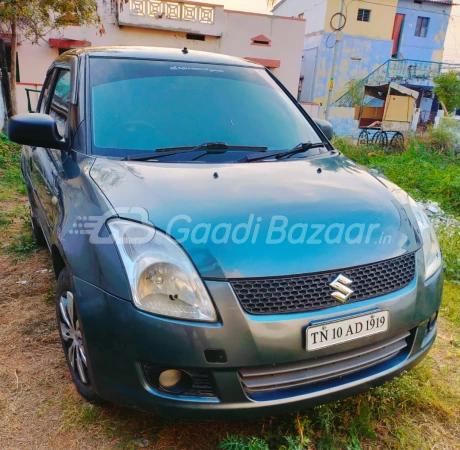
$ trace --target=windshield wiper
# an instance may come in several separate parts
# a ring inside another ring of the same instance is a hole
[[[262,156],[258,155],[254,156],[250,154],[241,159],[236,161],[240,163],[251,162],[262,160],[273,157],[277,160],[285,157],[290,156],[301,153],[306,152],[311,149],[315,148],[326,147],[330,145],[330,143],[326,141],[322,142],[314,143],[309,142],[307,143],[301,143],[296,146],[290,150],[284,151],[276,151],[270,152]]]
[[[139,161],[144,161],[161,158],[178,154],[190,153],[198,151],[202,151],[206,153],[224,153],[229,150],[252,150],[260,152],[265,152],[268,147],[250,146],[243,146],[229,145],[224,142],[206,142],[194,147],[183,147],[159,148],[152,152],[144,154],[138,154],[128,155],[122,160]]]

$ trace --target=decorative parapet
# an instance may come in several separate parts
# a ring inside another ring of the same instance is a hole
[[[121,25],[194,33],[213,36],[221,36],[224,19],[224,6],[184,1],[150,0],[129,0],[127,3],[119,2],[119,24]]]

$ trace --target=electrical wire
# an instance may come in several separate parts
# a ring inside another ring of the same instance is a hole
[[[326,40],[325,46],[329,49],[330,49],[334,48],[337,43],[337,40],[335,39],[334,44],[331,46],[328,45],[329,40],[333,34],[335,38],[335,33],[335,32],[339,32],[345,27],[347,20],[347,14],[344,14],[340,12],[337,12],[331,17],[330,22],[330,27],[333,31],[334,33],[329,34],[329,35]],[[340,27],[335,27],[333,24],[333,20],[336,16],[339,17],[339,23],[341,17],[344,21]],[[345,11],[347,11],[347,5],[344,0],[340,0],[345,7]],[[354,1],[356,0],[352,0],[350,1]]]
[[[330,27],[333,31],[337,32],[342,30],[345,26],[347,21],[347,17],[342,13],[338,12],[333,15],[330,20]],[[340,16],[343,20],[343,22],[341,26],[335,27],[333,24],[333,20],[335,17],[339,17],[339,23],[340,21]]]
[[[331,46],[328,45],[329,40],[332,36],[336,36],[335,35],[334,33],[330,33],[327,38],[325,44],[328,49],[331,49],[335,47],[336,43],[336,41],[333,42],[335,43]]]
[[[364,3],[371,4],[379,6],[385,6],[393,8],[395,8],[395,5],[389,4],[379,3],[366,0],[358,0],[361,2],[359,3]],[[423,9],[411,8],[403,6],[402,5],[401,9],[415,11],[419,12],[423,12],[424,10]],[[430,11],[430,14],[440,14],[445,15],[445,14],[444,10],[443,12]],[[356,0],[351,0],[354,1],[358,1]],[[450,5],[446,5],[444,6],[448,6]],[[453,5],[451,6],[455,6],[457,5]]]
[[[318,6],[326,2],[328,0],[324,0],[316,4],[310,8],[304,11],[305,13],[311,11],[317,7]]]

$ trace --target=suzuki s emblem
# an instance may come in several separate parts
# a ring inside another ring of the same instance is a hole
[[[352,295],[354,291],[347,286],[352,285],[352,280],[351,280],[344,276],[340,274],[329,284],[333,288],[337,291],[332,292],[331,296],[340,302],[345,303],[348,298]]]

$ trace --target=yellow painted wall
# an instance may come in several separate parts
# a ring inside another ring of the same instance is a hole
[[[344,9],[344,13],[347,17],[346,25],[342,31],[346,34],[381,39],[391,39],[398,0],[386,0],[381,4],[377,4],[377,0],[373,3],[368,3],[364,1],[356,0],[352,2],[348,2],[348,7]],[[325,32],[331,32],[330,21],[333,15],[340,11],[340,0],[328,0],[327,5],[325,28]],[[371,10],[371,15],[370,22],[362,22],[357,20],[358,9],[367,9]],[[333,23],[337,26],[338,21],[336,16]]]

